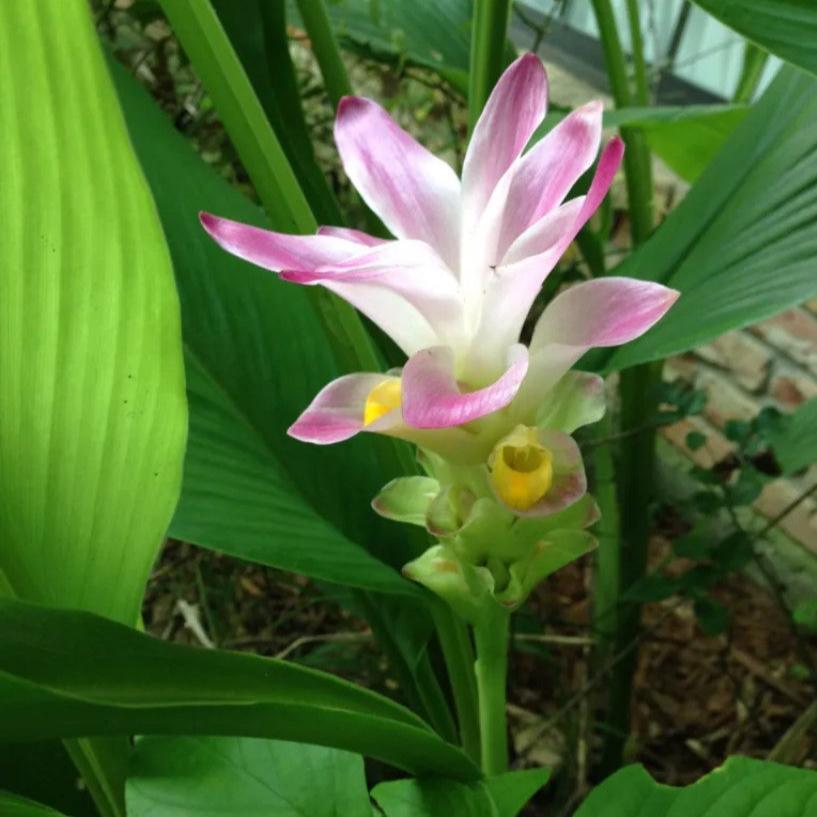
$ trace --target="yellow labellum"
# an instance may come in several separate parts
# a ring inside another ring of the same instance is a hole
[[[366,399],[363,421],[364,427],[369,425],[399,406],[401,402],[401,382],[399,378],[390,378],[382,382],[373,388]]]
[[[539,442],[535,429],[519,427],[510,435],[498,443],[491,455],[489,462],[491,466],[491,478],[497,494],[510,507],[520,511],[526,511],[542,498],[552,486],[553,478],[553,460],[551,452]]]

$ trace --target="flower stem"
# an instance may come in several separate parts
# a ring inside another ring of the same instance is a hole
[[[481,764],[483,773],[488,777],[507,771],[508,759],[506,705],[506,695],[510,613],[497,605],[486,618],[474,627],[476,650],[475,674],[477,682],[480,732],[481,736]]]
[[[746,104],[750,103],[757,89],[768,61],[769,53],[748,40],[744,47],[743,64],[736,88],[732,98],[733,102]]]
[[[297,0],[297,5],[307,33],[311,41],[313,52],[318,62],[327,92],[335,110],[341,98],[352,93],[351,85],[332,26],[326,6],[325,0]]]
[[[510,0],[475,0],[472,24],[472,33],[469,80],[469,132],[472,130],[494,86],[502,73],[511,4]]]
[[[616,477],[619,512],[617,545],[597,561],[595,625],[601,633],[599,660],[637,639],[640,624],[640,604],[624,602],[623,595],[632,584],[642,577],[645,572],[650,519],[648,510],[652,495],[655,454],[655,428],[648,432],[623,439],[620,447]],[[631,91],[626,62],[610,0],[592,0],[600,32],[607,70],[616,107],[650,104],[638,2],[627,0],[626,7],[631,36],[635,89]],[[649,238],[654,224],[651,155],[643,132],[636,128],[622,128],[622,137],[626,143],[625,168],[632,241],[636,247]],[[616,665],[610,680],[605,739],[602,750],[601,773],[605,777],[620,766],[629,728],[632,681],[638,652],[634,650]],[[619,389],[621,397],[621,429],[651,427],[656,409],[655,386],[662,376],[659,362],[635,367],[622,372]],[[612,492],[606,490],[601,498],[609,507],[613,498]],[[612,535],[609,519],[604,530]]]

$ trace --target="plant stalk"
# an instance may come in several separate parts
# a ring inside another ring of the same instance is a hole
[[[638,638],[642,606],[636,602],[624,602],[621,597],[633,584],[642,579],[646,572],[650,522],[649,508],[653,495],[656,430],[647,424],[657,410],[656,384],[660,381],[662,365],[661,361],[634,367],[621,373],[621,427],[644,427],[644,432],[622,440],[619,452],[617,483],[619,514],[618,558],[615,577],[603,577],[599,583],[607,583],[607,610],[599,610],[601,633],[614,633],[608,647],[613,655]],[[601,769],[605,777],[620,767],[629,729],[632,681],[638,657],[638,650],[631,650],[616,665],[610,677],[607,728],[602,752]],[[613,632],[609,626],[610,620],[616,626]],[[604,615],[614,617],[605,622]]]
[[[511,5],[511,0],[474,0],[474,14],[472,22],[472,32],[469,80],[469,133],[472,131],[493,88],[502,73]]]
[[[638,29],[638,36],[632,36],[634,49],[639,48],[639,55],[634,57],[635,66],[642,65],[642,75],[634,96],[629,84],[626,61],[610,0],[592,0],[600,34],[611,90],[617,108],[624,108],[636,103],[644,106],[649,105],[649,91],[643,55],[643,42],[640,32],[637,3],[628,0],[628,14],[631,31]],[[625,179],[628,195],[631,234],[634,246],[643,243],[652,232],[654,220],[651,157],[645,137],[640,129],[622,127],[621,135],[626,147],[624,158]]]
[[[619,547],[620,541],[619,536],[620,526],[615,466],[612,445],[596,445],[591,454],[594,473],[594,494],[602,515],[594,530],[599,543],[595,555],[595,580],[593,586],[593,628],[599,660],[605,660],[613,651],[613,644],[618,628],[618,599],[621,585],[620,566],[623,560]],[[596,425],[599,438],[604,439],[612,435],[613,424],[610,412]]]
[[[755,44],[747,40],[744,49],[742,68],[732,101],[736,103],[750,103],[757,89],[770,55],[766,51]]]
[[[352,93],[352,88],[331,23],[324,0],[297,0],[298,8],[321,72],[328,95],[335,110],[341,98]]]
[[[497,605],[479,624],[474,626],[474,633],[477,659],[474,665],[479,699],[479,720],[481,740],[481,764],[483,773],[489,777],[507,772],[508,757],[506,698],[510,612]]]
[[[647,106],[651,103],[647,64],[644,53],[644,45],[639,13],[638,0],[627,0],[626,4],[631,44],[631,50],[634,73],[634,102],[640,106]]]
[[[655,462],[655,429],[651,422],[657,409],[656,384],[661,379],[661,362],[638,366],[622,372],[620,384],[621,406],[620,428],[645,428],[644,433],[623,438],[620,445],[617,478],[619,518],[617,548],[599,557],[597,564],[595,625],[601,636],[600,660],[636,639],[640,626],[640,604],[622,604],[622,594],[643,575],[646,568],[650,518],[648,512],[652,491]],[[631,91],[626,62],[610,0],[592,0],[600,32],[607,69],[616,106],[620,108],[635,103],[644,106],[651,104],[637,0],[627,0],[627,11],[632,43],[635,89]],[[626,146],[624,165],[627,188],[632,242],[635,247],[647,240],[654,226],[651,156],[643,134],[639,129],[622,128],[622,137]],[[602,751],[601,772],[605,777],[620,766],[629,727],[632,680],[638,653],[633,649],[615,666],[610,683],[606,732]],[[613,497],[606,492],[604,499],[608,513]],[[602,460],[602,468],[610,465]]]

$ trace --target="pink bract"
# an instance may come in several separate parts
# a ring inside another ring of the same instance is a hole
[[[605,146],[586,194],[565,202],[565,197],[597,158],[601,140],[602,104],[594,101],[568,115],[526,153],[525,147],[546,114],[547,80],[541,61],[526,53],[504,71],[470,137],[461,182],[451,167],[425,149],[372,100],[347,96],[338,107],[334,136],[348,177],[395,238],[387,241],[349,228],[321,227],[316,236],[295,236],[268,231],[202,213],[203,228],[226,250],[298,284],[324,286],[354,305],[392,337],[409,358],[402,372],[402,405],[365,429],[411,437],[410,429],[444,429],[469,423],[512,404],[533,406],[590,347],[619,345],[643,334],[664,315],[679,294],[659,284],[613,276],[573,286],[557,296],[541,315],[529,350],[518,343],[522,326],[542,283],[607,193],[621,161],[624,145],[616,137]],[[384,379],[383,374],[365,373],[342,377],[325,387],[289,431],[295,437],[314,442],[338,442],[364,429],[362,417],[368,393]]]

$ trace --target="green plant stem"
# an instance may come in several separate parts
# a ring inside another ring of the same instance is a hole
[[[474,627],[476,651],[475,673],[477,682],[480,732],[481,738],[481,764],[483,773],[487,776],[502,774],[507,770],[508,762],[506,695],[510,613],[497,604],[488,616]]]
[[[484,774],[489,776],[506,772],[508,760],[506,710],[506,683],[509,641],[509,612],[497,605],[474,629],[476,659],[474,666],[477,690],[481,765]],[[474,0],[469,80],[469,133],[472,131],[502,71],[504,52],[511,8],[511,0]]]
[[[650,151],[643,133],[639,128],[621,128],[621,135],[626,147],[624,158],[625,180],[627,188],[631,233],[634,246],[646,241],[652,231],[654,219],[653,210],[653,189]],[[627,65],[610,0],[592,0],[600,34],[611,89],[616,107],[623,108],[632,105],[636,99],[631,91],[627,73]],[[632,37],[634,50],[643,48],[637,3],[628,1],[628,13],[631,30],[637,28],[640,35]],[[642,78],[637,89],[638,104],[649,105],[649,93],[644,65]],[[642,49],[638,54],[633,53],[635,65],[644,64]]]
[[[617,484],[619,511],[619,527],[617,583],[611,595],[615,596],[615,632],[611,646],[612,652],[617,652],[637,638],[640,628],[641,605],[634,602],[622,602],[621,595],[645,575],[650,523],[648,508],[652,499],[655,467],[655,428],[646,427],[643,433],[626,438],[620,446]],[[608,730],[602,751],[601,770],[606,777],[621,765],[623,750],[629,729],[632,680],[638,656],[638,650],[633,650],[618,663],[610,678],[607,723]],[[621,423],[624,428],[646,426],[657,409],[656,384],[659,380],[663,363],[659,362],[634,367],[622,372],[620,385],[621,403]]]
[[[472,24],[472,32],[469,79],[469,132],[472,130],[493,88],[502,72],[505,46],[511,6],[510,0],[474,0],[474,14]]]
[[[594,494],[602,516],[593,530],[600,544],[595,553],[595,579],[593,589],[594,631],[599,659],[605,659],[611,652],[617,628],[618,599],[620,591],[620,566],[622,559],[619,549],[619,512],[615,481],[616,475],[612,447],[608,445],[595,445],[591,453],[594,475]],[[613,421],[609,411],[596,426],[598,438],[604,439],[612,435]]]
[[[336,109],[341,97],[352,94],[351,85],[330,20],[324,0],[297,0],[299,11],[307,33],[310,39],[312,50],[318,62],[327,92],[334,108]]]
[[[650,102],[650,92],[647,65],[644,53],[643,37],[641,27],[638,0],[627,0],[626,6],[628,18],[634,74],[634,100],[638,106],[648,106]]]
[[[769,53],[752,42],[746,41],[744,49],[742,68],[732,100],[735,103],[750,103],[756,91],[769,57]]]
[[[655,384],[660,380],[662,363],[640,365],[621,373],[621,428],[645,428],[644,433],[626,437],[621,441],[617,478],[619,517],[618,546],[613,555],[606,554],[598,564],[603,574],[597,577],[597,627],[604,636],[601,657],[637,639],[640,626],[640,604],[622,604],[621,597],[625,590],[643,576],[646,567],[649,526],[648,508],[651,501],[655,460],[655,428],[650,426],[657,407]],[[599,28],[607,69],[616,106],[620,108],[633,104],[648,105],[650,101],[637,1],[627,0],[635,73],[635,94],[630,89],[626,63],[610,0],[592,0]],[[642,132],[636,128],[621,129],[625,145],[625,168],[632,241],[636,247],[648,239],[654,225],[651,156]],[[638,655],[636,650],[630,652],[616,665],[610,683],[606,732],[602,751],[601,772],[605,777],[620,766],[629,726],[632,679]]]
[[[449,677],[459,726],[460,742],[466,752],[476,763],[480,763],[480,739],[478,713],[478,698],[475,674],[473,670],[475,658],[467,627],[461,620],[452,615],[450,610],[435,599],[432,603],[432,613]]]

